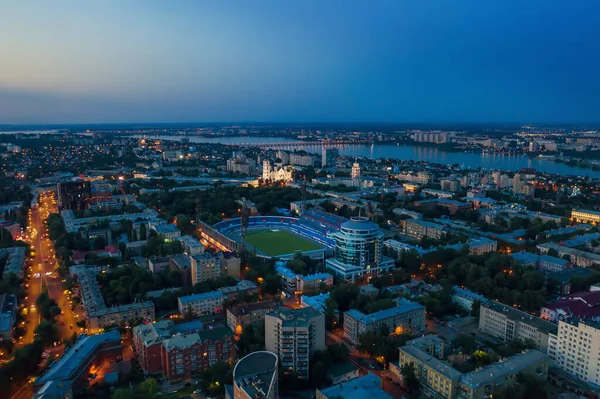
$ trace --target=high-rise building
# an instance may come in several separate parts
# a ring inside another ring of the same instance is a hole
[[[87,200],[91,198],[91,186],[89,181],[79,180],[81,181],[75,181],[61,182],[57,183],[57,188],[58,206],[60,210],[78,210],[85,209]]]
[[[222,263],[223,257],[222,253],[216,254],[206,252],[191,257],[191,273],[192,285],[195,285],[203,281],[212,280],[216,280],[222,276]]]
[[[359,179],[361,175],[360,164],[359,166],[358,162],[355,162],[352,167],[351,174],[351,178],[354,179]]]
[[[249,354],[238,361],[233,370],[233,392],[226,389],[226,395],[227,399],[276,399],[279,397],[278,392],[278,356],[272,352],[266,351],[258,351]]]
[[[579,319],[580,318],[568,318],[559,322],[557,335],[550,340],[550,344],[548,350],[548,354],[553,360],[553,365],[571,375],[591,385],[600,390],[600,323],[596,321]]]
[[[325,349],[325,318],[323,314],[312,308],[289,309],[281,307],[265,315],[265,349],[278,355],[282,369],[286,373],[295,374],[304,379],[308,379],[310,374],[309,367],[309,358],[315,351]]]
[[[355,217],[350,220],[343,223],[339,231],[329,235],[335,242],[335,258],[326,260],[326,267],[340,277],[353,280],[357,277],[372,273],[378,275],[382,272],[390,270],[394,267],[394,260],[383,255],[383,234],[379,229],[378,225],[364,217]]]

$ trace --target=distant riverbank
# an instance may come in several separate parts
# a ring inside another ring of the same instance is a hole
[[[591,178],[600,179],[600,171],[589,168],[582,168],[539,158],[531,159],[525,155],[515,154],[468,152],[454,152],[442,151],[436,146],[425,146],[385,144],[346,144],[334,146],[341,155],[352,157],[362,157],[370,159],[387,158],[391,159],[420,161],[450,165],[455,164],[467,168],[482,168],[490,170],[499,169],[506,171],[517,171],[523,168],[533,168],[539,171],[549,173],[561,175],[586,176]],[[271,143],[279,145],[298,141],[296,139],[281,137],[247,136],[221,137],[210,137],[153,135],[148,137],[159,139],[180,141],[184,137],[192,143],[208,143],[234,145],[250,145],[258,143]],[[300,149],[319,154],[322,146],[317,142],[306,142],[306,145],[296,145],[293,149]]]

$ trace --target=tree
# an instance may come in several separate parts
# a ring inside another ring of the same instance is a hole
[[[147,230],[144,222],[140,226],[139,240],[142,241],[146,240],[147,238]]]
[[[98,250],[101,249],[105,248],[107,244],[106,240],[104,236],[99,236],[94,239],[93,244],[94,249]]]
[[[141,383],[139,387],[139,391],[146,394],[155,395],[159,393],[160,391],[160,386],[157,381],[153,378],[149,378]]]
[[[407,363],[401,367],[401,373],[405,386],[410,393],[411,397],[416,397],[420,388],[420,383],[416,375],[415,369],[413,364]]]
[[[53,344],[54,342],[58,340],[58,332],[55,324],[51,323],[46,320],[42,320],[40,324],[35,328],[34,333],[44,344],[44,345],[49,346]]]

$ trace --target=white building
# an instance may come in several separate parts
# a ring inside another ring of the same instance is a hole
[[[184,296],[178,298],[178,308],[181,315],[183,316],[190,310],[194,316],[199,317],[199,316],[213,314],[222,312],[224,296],[220,290],[217,290],[206,293]]]
[[[461,308],[470,312],[475,301],[480,301],[481,304],[487,301],[487,300],[484,296],[473,292],[467,289],[456,286],[453,286],[453,292],[452,301],[457,304]]]
[[[178,238],[182,245],[184,252],[189,255],[192,256],[198,255],[204,252],[204,247],[195,237],[188,235],[184,235]]]
[[[292,173],[292,169],[286,167],[276,168],[272,166],[270,161],[266,160],[263,163],[263,168],[262,179],[265,181],[269,181],[273,182],[278,181],[290,182],[293,181]]]
[[[549,336],[556,333],[556,325],[540,318],[514,308],[495,301],[489,301],[481,304],[480,311],[479,330],[487,334],[500,339],[505,342],[514,340],[527,341],[531,341],[535,346],[535,348],[545,353],[548,347]]]
[[[352,167],[351,172],[351,178],[354,179],[359,179],[361,176],[361,172],[360,165],[357,163],[359,162],[355,162]]]
[[[279,358],[281,367],[284,372],[294,373],[307,380],[310,376],[309,363],[309,358],[315,351],[325,349],[325,318],[323,314],[311,307],[296,309],[290,309],[281,307],[265,315],[265,349],[276,354]]]
[[[563,370],[574,377],[579,379],[600,390],[600,323],[592,321],[573,318],[565,319],[560,321],[558,327],[558,332],[548,349],[548,354],[553,360],[554,366]]]

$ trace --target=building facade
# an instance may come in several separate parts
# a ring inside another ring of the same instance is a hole
[[[265,315],[273,311],[280,304],[273,300],[268,301],[262,301],[243,305],[239,305],[227,308],[227,324],[231,331],[240,336],[245,327],[250,325],[255,327],[264,324]]]
[[[343,223],[339,231],[329,235],[335,242],[335,258],[326,260],[326,267],[340,277],[353,280],[358,277],[368,274],[378,275],[394,268],[394,260],[383,255],[383,234],[380,230],[377,224],[363,217],[357,217]]]
[[[358,344],[359,337],[362,333],[372,331],[377,332],[381,331],[382,326],[386,326],[390,334],[416,334],[425,331],[425,309],[422,305],[409,301],[405,299],[401,299],[399,305],[393,308],[387,309],[367,315],[355,309],[351,309],[344,314],[344,337],[350,341],[354,345]]]
[[[559,322],[555,344],[549,348],[548,353],[553,360],[553,365],[573,376],[591,385],[600,390],[600,323],[594,321],[575,318],[568,318]]]
[[[479,330],[493,337],[499,338],[503,341],[519,340],[532,342],[536,349],[546,353],[548,346],[548,342],[550,334],[556,334],[556,325],[552,323],[514,308],[495,301],[489,301],[481,304],[480,311]]]
[[[325,318],[323,314],[312,308],[290,309],[281,307],[265,315],[265,349],[276,354],[280,360],[280,364],[284,373],[295,374],[304,379],[308,379],[310,375],[309,364],[309,358],[315,351],[325,349]]]
[[[219,279],[223,275],[221,266],[222,262],[222,256],[209,252],[199,254],[191,257],[191,272],[192,286],[203,281]]]
[[[184,316],[189,311],[196,317],[223,312],[223,306],[224,296],[221,291],[217,290],[206,293],[184,296],[178,298],[178,307],[180,315]]]

